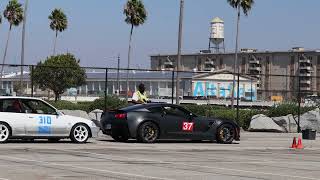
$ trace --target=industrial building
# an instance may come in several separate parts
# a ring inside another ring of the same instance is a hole
[[[181,71],[203,72],[214,72],[218,70],[226,70],[232,72],[237,72],[238,68],[241,75],[247,75],[256,78],[258,82],[257,87],[258,93],[257,100],[262,100],[269,101],[276,97],[279,99],[288,100],[296,99],[299,91],[301,96],[318,94],[320,89],[320,50],[307,50],[302,47],[295,47],[286,51],[262,51],[252,48],[244,48],[239,50],[238,61],[234,69],[235,53],[225,52],[224,43],[224,22],[219,18],[214,18],[211,22],[211,29],[208,49],[193,53],[182,54],[181,63]],[[151,69],[156,70],[176,70],[177,56],[176,54],[155,54],[151,56]]]
[[[255,49],[242,49],[239,55],[239,67],[240,74],[257,78],[258,82],[258,100],[271,100],[271,98],[276,96],[281,97],[285,100],[293,100],[297,95],[300,86],[301,94],[306,95],[318,94],[320,89],[320,51],[314,50],[305,50],[302,48],[293,48],[292,50],[286,51],[258,51]],[[234,53],[215,53],[201,52],[199,53],[183,54],[181,61],[181,71],[204,72],[213,72],[219,70],[227,70],[234,73],[234,66],[233,66],[235,55]],[[176,70],[176,62],[177,56],[172,54],[164,54],[160,55],[151,55],[151,68],[155,70]]]

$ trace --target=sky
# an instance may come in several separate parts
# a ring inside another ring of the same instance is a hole
[[[29,6],[26,30],[26,64],[35,64],[53,53],[54,32],[50,30],[48,17],[53,8],[62,8],[68,17],[69,24],[68,29],[60,34],[57,44],[57,53],[63,53],[70,52],[80,59],[82,66],[105,67],[116,67],[117,63],[116,58],[120,53],[121,61],[121,67],[126,67],[130,26],[124,22],[123,7],[127,0],[29,0]],[[319,0],[255,0],[255,4],[248,17],[242,16],[240,28],[240,48],[256,48],[260,50],[288,50],[296,46],[301,46],[307,49],[320,49],[320,21]],[[179,13],[179,0],[143,0],[148,13],[148,18],[145,24],[134,29],[132,60],[131,67],[140,68],[150,68],[150,54],[177,53],[177,41]],[[182,53],[194,53],[207,48],[211,19],[218,16],[225,21],[225,41],[227,51],[234,51],[235,44],[236,12],[223,0],[185,0]],[[22,25],[13,29],[6,63],[15,64],[20,63]],[[0,59],[2,59],[9,26],[4,18],[0,28]],[[0,7],[1,15],[9,0],[0,0]],[[19,0],[22,4],[25,0]]]

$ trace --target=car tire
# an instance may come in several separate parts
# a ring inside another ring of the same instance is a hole
[[[11,128],[5,123],[0,122],[0,143],[6,143],[10,137],[11,135]]]
[[[217,133],[217,142],[223,144],[231,144],[233,142],[235,133],[235,128],[230,124],[223,124],[218,128]]]
[[[72,141],[72,142],[80,144],[85,143],[86,143],[89,137],[90,131],[88,126],[84,124],[77,124],[71,129],[70,138]]]
[[[155,123],[151,122],[146,122],[141,125],[140,126],[138,130],[137,139],[139,142],[146,143],[153,143],[158,139],[159,133],[160,132],[159,128]]]

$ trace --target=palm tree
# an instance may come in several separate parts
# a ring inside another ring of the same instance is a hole
[[[58,34],[58,32],[62,32],[67,29],[68,25],[68,22],[67,17],[61,9],[55,9],[50,13],[52,14],[48,17],[50,21],[51,20],[50,24],[50,28],[54,31],[55,31],[55,37],[54,44],[53,55],[55,55],[56,50],[56,46]]]
[[[233,109],[234,107],[234,94],[235,82],[236,68],[237,66],[237,71],[239,75],[239,65],[238,56],[239,36],[239,28],[240,24],[241,8],[245,16],[248,16],[248,13],[251,9],[254,3],[254,0],[227,0],[231,7],[237,10],[237,25],[236,38],[236,42],[235,57],[233,65],[234,66],[233,79],[233,83],[231,95],[232,96],[231,101],[231,105]],[[239,76],[238,77],[238,92],[237,90],[238,95],[236,96],[239,96]],[[239,98],[238,97],[237,100],[237,104],[239,100]]]
[[[16,0],[10,0],[3,14],[4,16],[8,21],[10,25],[9,24],[9,29],[4,53],[3,60],[2,64],[5,64],[6,57],[9,43],[11,31],[13,26],[19,26],[20,24],[23,20],[24,19],[23,14],[24,11],[21,4]],[[0,83],[2,80],[4,65],[2,65],[1,70]]]
[[[125,15],[126,16],[125,21],[127,24],[131,25],[130,36],[129,43],[128,56],[128,60],[127,69],[131,68],[130,67],[130,60],[131,48],[132,36],[134,27],[137,27],[145,23],[145,22],[147,18],[147,12],[142,1],[140,0],[128,0],[124,8],[124,10],[123,12]],[[128,82],[129,76],[129,70],[127,70],[126,85],[126,91],[128,91],[129,87],[129,80]],[[126,100],[128,100],[128,93],[126,93]]]

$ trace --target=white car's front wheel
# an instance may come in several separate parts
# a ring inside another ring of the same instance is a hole
[[[0,143],[6,143],[8,140],[10,136],[11,132],[10,128],[7,124],[3,123],[0,122]]]
[[[83,124],[77,124],[72,128],[71,133],[71,137],[70,137],[73,142],[78,143],[86,143],[89,137],[89,131],[90,133],[88,126],[87,126]]]

